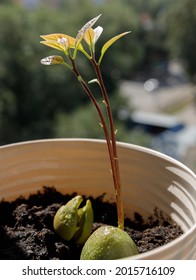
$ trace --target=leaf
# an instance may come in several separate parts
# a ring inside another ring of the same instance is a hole
[[[100,15],[92,19],[85,24],[79,31],[76,37],[76,47],[77,47],[79,43],[80,43],[83,37],[87,30],[93,26],[99,18],[101,15],[100,13]]]
[[[100,26],[99,26],[95,28],[94,31],[94,42],[95,44],[102,33],[103,32],[103,28]]]
[[[54,55],[46,57],[42,59],[41,60],[41,64],[46,65],[62,64],[64,63],[64,60],[62,56]]]
[[[94,78],[96,79],[93,79],[89,81],[88,80],[88,84],[97,83],[100,85],[99,81],[97,80],[99,79]]]
[[[58,40],[62,38],[64,38],[66,39],[68,43],[68,47],[70,48],[74,48],[75,50],[76,39],[68,35],[60,33],[52,33],[54,34],[44,35],[39,36],[46,41],[41,41],[41,43],[53,48],[55,48],[62,51],[62,50],[65,51],[66,49],[64,45],[59,43]],[[77,48],[78,50],[82,51],[84,50],[81,44],[79,44]]]
[[[103,32],[103,28],[100,26],[98,26],[98,27],[94,29],[90,28],[88,29],[84,35],[84,39],[89,46],[92,46],[93,43],[93,45],[95,44],[102,33]]]
[[[129,32],[125,32],[118,35],[112,38],[104,44],[101,50],[101,55],[99,59],[99,62],[98,63],[100,64],[105,53],[110,46],[116,41],[127,34],[131,32],[132,31],[127,31]]]
[[[48,41],[54,41],[58,42],[58,39],[61,38],[66,38],[69,43],[70,47],[74,47],[75,45],[75,38],[72,37],[65,34],[59,33],[52,33],[54,34],[45,35],[41,35],[40,37],[45,40]]]
[[[48,40],[46,41],[41,41],[40,43],[48,46],[55,49],[59,49],[58,50],[67,52],[67,48],[62,44],[57,42],[57,41]]]
[[[93,29],[91,28],[90,27],[84,35],[84,39],[89,46],[92,46],[92,42],[93,44],[95,34]]]

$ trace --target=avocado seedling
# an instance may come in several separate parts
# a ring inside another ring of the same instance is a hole
[[[68,240],[73,239],[80,244],[84,244],[81,255],[81,259],[115,259],[130,256],[138,253],[137,247],[131,238],[124,230],[124,215],[121,188],[121,183],[119,161],[116,140],[116,130],[114,124],[112,112],[100,65],[106,52],[113,43],[130,32],[124,32],[110,39],[103,45],[98,59],[96,59],[96,43],[104,29],[100,26],[92,28],[101,15],[99,15],[89,21],[80,29],[75,38],[65,34],[57,33],[40,36],[44,40],[40,42],[45,45],[63,52],[63,56],[57,55],[48,56],[42,59],[41,63],[45,65],[53,65],[58,64],[66,67],[73,73],[93,104],[98,114],[100,121],[100,125],[103,130],[107,146],[111,167],[111,171],[115,192],[117,209],[118,223],[118,227],[108,226],[104,226],[98,229],[91,234],[92,230],[92,219],[93,215],[91,206],[88,201],[84,208],[78,209],[82,198],[78,196],[59,209],[54,218],[54,226],[55,230],[63,239]],[[94,70],[95,78],[87,82],[81,73],[77,63],[78,52],[81,52],[92,65]],[[103,102],[101,107],[91,88],[91,83],[97,83],[99,87]],[[106,118],[104,113],[106,111]]]

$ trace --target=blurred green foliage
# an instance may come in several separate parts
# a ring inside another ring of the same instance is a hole
[[[179,58],[183,60],[187,71],[193,83],[196,83],[196,38],[195,34],[196,26],[196,4],[195,0],[184,0],[180,1],[176,1],[170,8],[165,18],[166,26],[168,48],[170,49],[171,57]]]
[[[46,6],[46,1],[40,1],[43,5],[33,9],[26,8],[11,4],[12,0],[0,2],[0,144],[32,139],[55,137],[102,137],[102,132],[96,120],[96,114],[89,104],[88,98],[68,70],[57,66],[45,67],[40,64],[40,59],[55,52],[39,43],[41,34],[47,34],[55,32],[66,33],[75,36],[79,28],[91,18],[101,13],[102,17],[98,24],[104,27],[104,32],[98,41],[97,50],[110,38],[122,32],[132,30],[131,34],[115,43],[105,56],[102,65],[102,69],[107,87],[113,103],[120,140],[127,140],[132,139],[124,124],[117,119],[119,108],[126,107],[126,100],[119,98],[118,82],[122,79],[134,79],[138,72],[150,70],[156,63],[156,53],[163,54],[166,60],[169,53],[182,55],[188,63],[195,55],[193,45],[195,41],[194,31],[195,25],[195,6],[185,7],[187,3],[195,0],[182,0],[176,6],[168,0],[153,0],[147,1],[139,0],[89,1],[85,0],[65,1],[59,1],[60,6],[55,9]],[[91,66],[85,63],[85,65],[81,56],[80,64],[87,79],[91,79]],[[171,15],[169,20],[166,25],[165,19],[167,14],[171,13],[171,5],[173,15],[179,10],[184,15],[180,17]],[[192,75],[195,70],[195,62],[188,69]],[[176,32],[175,39],[171,40],[173,32]],[[188,13],[192,15],[192,19],[186,18]],[[137,136],[142,138],[141,133],[133,133]],[[165,33],[168,28],[170,33]],[[186,42],[188,42],[186,50]]]

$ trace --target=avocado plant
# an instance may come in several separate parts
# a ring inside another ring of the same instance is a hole
[[[114,124],[112,113],[107,91],[104,82],[100,65],[105,54],[109,47],[116,41],[131,32],[130,31],[122,33],[108,40],[102,47],[98,61],[96,58],[96,43],[104,29],[100,26],[92,28],[101,15],[99,15],[89,21],[80,29],[75,38],[66,34],[56,33],[40,36],[44,40],[40,42],[45,45],[63,52],[63,56],[57,55],[52,55],[41,59],[41,63],[45,65],[54,65],[56,64],[64,66],[72,72],[92,102],[98,114],[100,121],[100,125],[103,130],[107,146],[111,167],[111,171],[116,199],[118,222],[118,227],[108,225],[100,227],[92,233],[93,217],[93,212],[91,204],[88,199],[84,207],[79,208],[83,199],[81,196],[77,196],[71,200],[65,205],[61,206],[54,218],[54,228],[61,238],[68,240],[73,240],[79,244],[84,244],[81,255],[81,259],[114,259],[131,256],[138,253],[137,247],[129,235],[124,230],[124,215],[121,190],[121,183],[119,161],[116,140],[116,130]],[[95,77],[92,81],[86,81],[79,68],[77,63],[78,55],[80,51],[93,66]],[[101,106],[91,88],[91,83],[98,83],[103,102]],[[105,110],[107,113],[105,117]]]

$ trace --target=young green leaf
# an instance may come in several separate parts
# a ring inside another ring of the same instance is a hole
[[[51,56],[46,57],[42,59],[41,60],[41,64],[46,65],[62,64],[64,63],[64,60],[62,56],[55,55],[51,55]]]
[[[46,41],[41,41],[40,43],[48,46],[49,47],[65,52],[67,55],[67,47],[66,49],[65,45],[62,44],[57,42],[57,41],[48,40]]]
[[[96,83],[100,85],[99,81],[97,80],[99,79],[93,79],[89,81],[88,80],[88,84]]]
[[[92,19],[85,24],[79,31],[76,37],[76,48],[77,46],[81,41],[81,40],[88,29],[89,29],[94,25],[101,15],[100,13],[100,15]]]
[[[46,41],[54,41],[58,42],[58,40],[64,38],[68,41],[70,49],[71,48],[75,48],[75,40],[76,42],[75,38],[72,37],[65,34],[59,33],[52,33],[54,34],[44,35],[39,36]],[[43,43],[42,41],[41,43]]]
[[[73,56],[73,59],[75,59],[77,54],[77,52],[79,48],[78,48],[82,41],[86,32],[94,25],[101,15],[100,13],[100,15],[94,18],[89,21],[79,30],[77,35],[76,37],[75,44],[75,48]],[[86,56],[89,60],[90,58],[90,57],[83,49],[83,52]]]
[[[129,32],[125,32],[118,35],[112,38],[104,44],[101,50],[101,55],[99,59],[98,63],[100,66],[100,64],[105,53],[110,46],[116,41],[127,34],[131,32],[132,31],[127,31]]]

